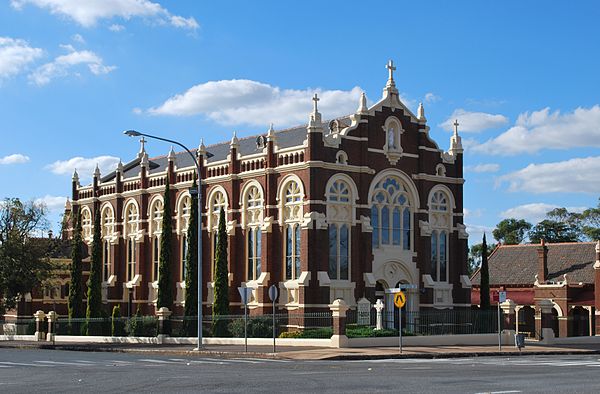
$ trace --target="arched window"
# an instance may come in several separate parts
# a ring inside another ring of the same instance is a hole
[[[352,223],[352,205],[353,197],[348,183],[341,179],[337,179],[331,183],[327,191],[327,210],[329,253],[329,265],[328,274],[330,279],[335,280],[348,280],[350,276],[350,235]]]
[[[258,279],[262,271],[262,262],[261,227],[263,219],[263,198],[261,190],[257,185],[251,185],[245,192],[243,198],[243,206],[244,224],[246,235],[246,257],[247,261],[246,268],[246,279],[249,281]]]
[[[411,208],[408,196],[408,192],[399,178],[391,176],[382,180],[376,184],[371,202],[371,222],[373,229],[372,239],[373,249],[385,246],[399,247],[405,250],[412,250],[412,234],[411,230],[412,226],[412,219]]]
[[[91,242],[92,238],[92,232],[93,228],[92,221],[92,215],[90,209],[86,207],[84,207],[81,211],[81,220],[82,222],[83,236],[86,241]]]
[[[137,205],[133,202],[126,205],[124,219],[124,234],[126,242],[127,269],[126,272],[126,280],[130,281],[134,278],[137,269],[136,252],[136,238],[139,227],[139,211]]]
[[[178,208],[177,214],[179,241],[179,257],[180,255],[179,263],[180,267],[179,272],[180,273],[179,280],[180,282],[184,282],[185,278],[188,244],[187,232],[191,215],[192,201],[191,196],[187,193],[180,198]]]
[[[431,276],[434,281],[447,282],[448,276],[449,234],[452,229],[452,222],[450,200],[446,192],[441,190],[436,190],[430,194],[429,209],[429,221],[432,228],[431,239]]]
[[[164,211],[164,204],[162,200],[157,197],[152,203],[150,211],[150,235],[152,242],[152,281],[158,281],[160,252],[160,239],[162,228],[162,223]]]
[[[102,279],[104,282],[108,281],[111,274],[112,268],[111,241],[114,236],[114,212],[111,206],[108,204],[102,208],[101,213],[102,250]]]
[[[301,273],[301,268],[300,249],[301,245],[300,226],[303,215],[303,192],[297,181],[292,179],[285,183],[282,188],[283,192],[281,197],[284,235],[284,248],[285,254],[284,258],[285,262],[284,269],[286,280],[294,280],[298,279]]]
[[[208,221],[208,230],[210,234],[211,242],[211,276],[214,281],[214,271],[216,264],[216,253],[218,241],[218,231],[221,207],[225,212],[225,217],[227,217],[227,204],[225,196],[222,190],[218,189],[211,193],[208,202],[209,203],[208,212],[209,216]]]

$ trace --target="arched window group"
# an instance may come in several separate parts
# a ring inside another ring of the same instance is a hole
[[[101,213],[102,250],[102,280],[106,282],[110,277],[112,270],[111,240],[114,236],[114,212],[111,206],[108,204],[102,208]]]
[[[152,244],[152,281],[158,281],[160,250],[160,240],[164,210],[164,203],[160,198],[156,198],[152,203],[150,211],[150,236]]]
[[[243,198],[243,208],[245,225],[246,241],[246,279],[249,281],[258,279],[262,271],[262,240],[261,227],[263,219],[263,205],[264,205],[262,192],[257,185],[251,185],[245,192]]]
[[[432,226],[431,239],[431,276],[434,281],[444,282],[448,282],[448,266],[449,244],[449,233],[451,230],[451,213],[448,195],[444,191],[438,190],[431,194],[429,203],[430,217],[430,225]]]
[[[131,281],[134,277],[137,271],[136,248],[137,248],[136,239],[139,227],[139,211],[136,203],[132,201],[126,205],[124,217],[124,234],[126,241],[126,256],[127,260],[126,279],[127,281]]]
[[[216,253],[218,241],[218,231],[220,216],[220,211],[222,207],[227,215],[227,201],[223,189],[215,189],[210,195],[208,203],[209,203],[208,210],[208,230],[210,234],[211,246],[211,276],[214,281],[214,271],[216,264]]]
[[[372,240],[374,249],[386,246],[400,247],[404,250],[412,250],[411,234],[412,222],[412,218],[410,202],[407,191],[400,179],[394,176],[390,176],[378,182],[375,186],[371,203],[371,221],[373,229]]]
[[[349,280],[350,274],[350,245],[352,221],[352,204],[353,196],[349,184],[345,181],[341,179],[336,179],[328,185],[327,197],[328,244],[329,244],[328,262],[328,275],[331,280]]]
[[[285,264],[284,268],[286,280],[293,280],[298,279],[301,273],[301,261],[300,257],[301,245],[300,226],[303,215],[303,192],[300,185],[294,178],[284,183],[282,199],[283,205],[282,209],[283,217]]]
[[[180,256],[180,277],[179,279],[182,283],[185,279],[187,262],[187,255],[189,243],[187,236],[187,232],[191,215],[192,201],[191,196],[187,193],[180,199],[178,211],[178,225],[180,237],[180,250],[179,248]]]
[[[93,225],[92,222],[92,215],[90,209],[86,207],[84,207],[81,211],[81,220],[83,233],[83,237],[86,241],[91,242],[92,236]]]

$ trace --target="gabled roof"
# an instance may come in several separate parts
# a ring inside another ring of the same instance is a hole
[[[540,244],[527,244],[523,245],[499,245],[488,258],[490,278],[490,285],[532,285],[535,281],[535,276],[538,272],[538,257],[537,250]],[[582,242],[578,243],[566,243],[546,244],[548,251],[547,257],[548,281],[564,281],[563,275],[566,274],[569,282],[589,284],[594,284],[594,271],[593,266],[596,259],[595,242]],[[472,277],[472,284],[480,285],[480,273],[478,269]]]

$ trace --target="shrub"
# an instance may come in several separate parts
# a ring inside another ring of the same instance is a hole
[[[248,319],[247,336],[253,338],[272,338],[272,318],[264,316],[261,317],[249,318]],[[244,318],[240,319],[235,319],[229,323],[229,331],[233,337],[244,337]],[[278,328],[276,322],[276,330]]]
[[[300,331],[296,331],[284,332],[279,335],[279,338],[296,338],[309,339],[330,338],[333,334],[332,328],[328,327],[323,327],[321,328],[310,328]]]
[[[112,312],[111,331],[111,335],[114,336],[124,336],[125,334],[125,330],[124,323],[121,317],[120,310],[120,305],[115,305]]]

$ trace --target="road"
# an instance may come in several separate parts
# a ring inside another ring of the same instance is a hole
[[[600,361],[598,355],[558,356],[484,357],[469,359],[406,359],[347,361],[307,361],[252,359],[224,359],[200,357],[178,357],[166,355],[130,353],[102,353],[38,350],[0,349],[0,393],[35,392],[207,392],[237,393],[260,392],[311,392],[368,393],[372,392],[447,393],[566,393],[600,393]]]

